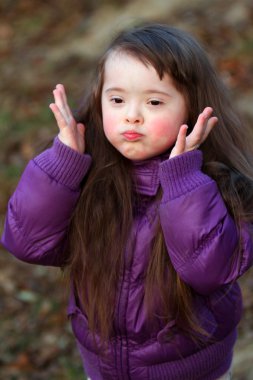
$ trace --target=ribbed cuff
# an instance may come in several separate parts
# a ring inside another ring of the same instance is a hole
[[[233,348],[237,336],[236,331],[232,331],[229,335],[224,338],[223,341],[219,341],[208,346],[191,355],[175,361],[149,366],[149,380],[163,380],[172,379],[177,380],[188,379],[211,380],[215,380],[221,377],[231,367],[233,352]]]
[[[76,190],[79,186],[82,180],[86,174],[91,164],[91,156],[87,154],[81,154],[64,144],[63,144],[57,136],[54,140],[53,146],[34,158],[34,162],[45,172],[56,181],[62,184],[71,189]]]
[[[198,150],[187,152],[175,157],[162,162],[159,169],[159,173],[161,184],[163,189],[164,197],[163,197],[165,201],[179,197],[193,190],[197,187],[203,184],[211,181],[211,178],[206,175],[201,171],[202,161],[202,152]]]

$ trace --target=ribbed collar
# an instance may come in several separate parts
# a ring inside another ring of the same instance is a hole
[[[152,196],[156,195],[160,184],[159,175],[159,164],[167,157],[159,157],[161,156],[142,161],[133,161],[133,178],[135,191],[139,194],[145,195]]]

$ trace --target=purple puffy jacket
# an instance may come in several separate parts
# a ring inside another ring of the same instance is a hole
[[[136,190],[144,200],[136,211],[132,231],[135,241],[132,261],[126,260],[120,276],[114,322],[114,335],[106,352],[102,357],[97,353],[92,335],[87,326],[87,316],[80,310],[77,296],[72,291],[69,303],[68,312],[87,375],[93,380],[166,380],[213,380],[223,375],[231,365],[233,349],[236,338],[236,327],[241,317],[242,307],[240,290],[235,280],[247,270],[252,263],[252,243],[247,224],[242,227],[241,253],[238,248],[238,233],[235,223],[228,213],[215,182],[201,171],[202,155],[201,151],[192,151],[169,160],[158,158],[133,163],[136,181]],[[63,144],[56,138],[52,147],[38,156],[28,164],[14,193],[9,202],[2,242],[5,247],[19,259],[33,264],[60,266],[64,265],[63,250],[66,229],[71,215],[79,196],[81,179],[86,175],[91,163],[91,156],[77,153]],[[144,293],[144,279],[158,216],[160,220],[171,261],[181,278],[192,287],[196,294],[195,301],[195,310],[203,326],[210,334],[207,344],[201,347],[183,334],[175,320],[165,324],[159,318],[151,324],[148,323],[143,303]],[[160,185],[163,191],[162,201],[158,206],[154,199]],[[168,340],[168,331],[172,337]]]

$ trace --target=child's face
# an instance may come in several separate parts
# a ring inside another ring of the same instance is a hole
[[[102,92],[102,105],[103,125],[105,134],[110,143],[125,157],[132,160],[142,160],[156,156],[166,151],[174,144],[177,137],[180,126],[187,121],[187,109],[185,100],[183,96],[175,87],[169,75],[165,74],[161,81],[155,69],[150,65],[146,66],[138,59],[126,53],[118,52],[113,52],[107,59],[105,66],[104,82]]]

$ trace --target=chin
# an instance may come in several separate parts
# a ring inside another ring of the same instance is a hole
[[[141,153],[137,154],[124,153],[126,154],[122,153],[121,153],[124,157],[132,161],[139,161],[149,159],[155,156],[152,155],[145,154]]]

